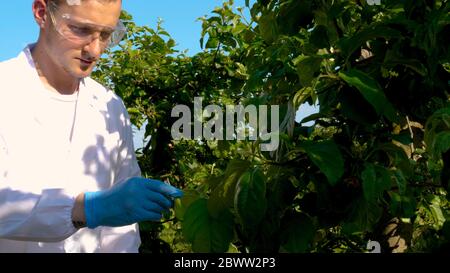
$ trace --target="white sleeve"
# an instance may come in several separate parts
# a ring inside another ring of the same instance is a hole
[[[136,158],[133,141],[133,136],[131,124],[129,116],[123,103],[121,103],[122,134],[121,139],[117,163],[115,170],[115,176],[114,183],[119,183],[133,177],[137,177],[141,176],[141,171]],[[131,253],[138,253],[141,242],[138,223],[121,227],[103,227],[101,240],[102,244],[101,248],[103,252],[114,253],[122,252]]]
[[[141,176],[141,171],[139,166],[137,160],[135,152],[133,140],[133,136],[131,124],[127,111],[124,108],[124,126],[124,130],[119,151],[117,168],[116,169],[116,174],[114,183],[122,182],[131,177]]]
[[[61,189],[44,190],[41,194],[29,193],[17,190],[10,187],[7,182],[8,176],[8,152],[6,144],[0,133],[0,238],[5,239],[14,240],[44,242],[59,242],[71,236],[77,230],[72,226],[71,214],[74,202],[74,197],[68,195]]]

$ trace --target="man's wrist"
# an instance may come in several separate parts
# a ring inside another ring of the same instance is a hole
[[[77,229],[85,228],[86,226],[86,222],[82,221],[73,221],[72,219],[72,222],[73,226]]]
[[[86,227],[86,221],[84,203],[85,195],[86,194],[82,193],[75,198],[75,200],[72,212],[72,223],[75,228],[78,229]]]

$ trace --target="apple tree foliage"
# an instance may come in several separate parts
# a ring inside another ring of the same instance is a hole
[[[246,7],[236,8],[231,0],[199,19],[202,24],[201,52],[192,56],[175,50],[176,43],[159,23],[156,29],[136,25],[129,14],[122,15],[128,27],[127,39],[116,49],[109,52],[101,62],[95,76],[122,97],[136,127],[145,126],[145,136],[151,138],[137,154],[144,175],[165,180],[184,189],[186,195],[176,202],[174,212],[161,223],[141,223],[143,251],[156,252],[365,252],[368,240],[379,241],[383,251],[410,251],[415,252],[448,251],[450,240],[449,188],[450,172],[450,107],[449,100],[450,78],[450,6],[447,0],[382,0],[380,5],[369,5],[366,1],[288,0],[259,0],[252,4],[246,1]],[[225,105],[280,105],[279,148],[273,152],[260,151],[262,141],[212,140],[173,140],[170,129],[177,118],[170,115],[175,105],[187,105],[193,113],[195,97],[203,97],[203,105],[213,104],[225,109]],[[299,121],[295,120],[297,110],[306,104],[317,106],[318,112]]]

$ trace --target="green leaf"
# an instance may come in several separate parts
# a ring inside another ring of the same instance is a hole
[[[176,43],[175,40],[171,39],[169,39],[167,43],[167,46],[170,48],[174,47],[175,45],[176,47]]]
[[[376,25],[365,28],[361,31],[353,35],[348,38],[344,38],[339,41],[339,44],[343,54],[347,59],[354,52],[368,41],[373,39],[382,37],[387,39],[391,38],[400,37],[400,32],[385,26],[380,25]]]
[[[164,36],[170,37],[170,35],[167,31],[163,30],[158,31],[158,34]]]
[[[366,163],[364,171],[362,173],[363,188],[363,192],[365,199],[369,202],[376,202],[381,196],[384,191],[390,189],[391,185],[391,179],[389,171],[386,168],[375,165],[371,163]]]
[[[142,115],[141,111],[139,109],[132,107],[131,107],[127,109],[128,113],[131,115]]]
[[[344,161],[340,152],[337,145],[330,140],[318,142],[306,141],[301,143],[301,147],[305,149],[306,152],[311,160],[326,176],[328,180],[331,185],[335,185],[340,179],[344,172]]]
[[[322,58],[318,56],[306,56],[302,55],[293,60],[293,61],[297,68],[297,72],[300,80],[300,82],[304,87],[309,86],[310,86],[313,79],[314,79],[315,73],[319,71],[322,62]]]
[[[316,232],[316,228],[312,220],[307,215],[300,213],[296,213],[293,215],[283,218],[281,238],[282,242],[282,248],[286,251],[290,253],[302,253],[308,250]]]
[[[229,163],[220,183],[212,191],[210,197],[208,201],[208,210],[211,215],[216,216],[224,210],[229,208],[233,206],[236,187],[236,184],[238,180],[242,175],[250,166],[250,162],[242,160],[233,160],[229,162]]]
[[[240,178],[236,186],[236,192],[234,202],[234,206],[241,222],[243,223],[244,227],[253,228],[259,225],[265,214],[267,205],[266,194],[266,182],[262,173],[258,168],[253,169],[253,170],[245,172]]]
[[[222,212],[217,218],[211,216],[208,212],[206,199],[199,199],[192,204],[187,210],[184,216],[184,220],[182,223],[182,229],[185,237],[192,245],[193,252],[210,253],[223,253],[227,251],[234,234],[233,231],[233,218],[231,214],[228,210]]]
[[[392,179],[395,181],[398,187],[400,194],[404,194],[406,192],[407,182],[407,181],[402,171],[400,170],[394,170],[393,173]]]
[[[320,26],[316,26],[313,31],[312,31],[310,40],[313,45],[318,49],[327,48],[331,47],[330,46],[328,38],[328,32],[326,27],[322,25],[318,25]]]
[[[374,227],[379,220],[382,214],[382,209],[375,203],[366,201],[364,198],[360,198],[354,201],[353,205],[347,221],[342,224],[342,231],[347,234],[361,233],[373,231]]]
[[[247,234],[247,237],[251,238],[248,249],[250,253],[258,253],[274,251],[279,249],[280,245],[279,240],[274,240],[274,237],[278,239],[280,230],[280,224],[281,220],[279,216],[275,212],[276,210],[272,207],[268,207],[269,212],[266,217],[262,221],[257,233],[250,231],[250,234]]]
[[[444,214],[442,210],[442,205],[439,196],[432,196],[430,195],[428,199],[431,199],[431,203],[429,206],[429,210],[430,210],[433,221],[433,226],[436,230],[440,230],[444,224],[446,220]]]
[[[434,152],[437,154],[445,152],[449,149],[450,149],[450,131],[444,131],[437,134],[436,134],[434,142]]]
[[[278,29],[277,22],[275,18],[275,14],[272,12],[270,12],[260,17],[259,24],[259,30],[262,37],[266,42],[270,44],[276,40],[278,36]]]
[[[182,198],[177,198],[174,203],[174,209],[176,218],[182,221],[184,218],[185,213],[187,208],[194,202],[200,198],[199,194],[196,192],[192,190],[184,190],[184,194]]]
[[[383,150],[388,156],[389,157],[391,166],[394,166],[402,171],[404,175],[408,177],[412,175],[413,173],[413,169],[411,165],[410,160],[407,156],[404,150],[401,148],[392,143],[385,143],[381,145],[377,148]]]
[[[214,49],[217,48],[219,44],[219,40],[218,39],[214,37],[210,37],[207,42],[205,46],[206,49],[212,49],[210,48]]]
[[[304,118],[300,121],[300,124],[307,123],[313,121],[315,121],[322,118],[326,118],[330,115],[329,114],[323,113],[314,113],[316,114],[312,114]]]
[[[375,110],[367,100],[363,96],[359,91],[350,87],[346,87],[339,95],[340,109],[343,116],[347,118],[363,125],[368,126],[375,123],[379,120],[379,117]]]
[[[401,57],[401,53],[398,52],[388,51],[385,58],[384,62],[384,66],[389,67],[394,67],[398,65],[404,66],[414,71],[420,75],[420,76],[425,77],[428,73],[427,69],[423,63],[416,59],[407,58],[403,58]]]
[[[358,89],[364,97],[375,109],[378,114],[386,116],[390,121],[394,122],[398,122],[399,119],[397,115],[396,111],[393,106],[389,101],[382,90],[377,81],[372,78],[365,73],[356,69],[352,69],[347,72],[339,72],[339,76],[348,84]]]
[[[393,215],[398,216],[402,218],[409,218],[413,217],[416,209],[416,203],[413,197],[409,196],[404,196],[390,190],[389,194],[391,198],[390,203],[390,211]]]
[[[373,164],[367,164],[363,172],[362,171],[363,191],[365,199],[369,201],[377,199],[379,195],[377,188],[377,177],[375,169]]]
[[[293,101],[295,109],[296,108],[298,108],[305,103],[308,98],[310,98],[312,93],[313,93],[313,89],[310,87],[305,87],[301,89],[295,94]]]
[[[428,149],[427,149],[431,155],[432,159],[437,160],[440,158],[442,153],[447,151],[450,147],[450,108],[448,107],[437,110],[432,116],[430,116],[426,124],[425,129],[425,134],[424,139]]]
[[[314,1],[310,0],[305,0],[301,1],[295,0],[288,0],[280,2],[280,8],[278,16],[277,16],[280,32],[286,35],[293,35],[297,34],[300,28],[305,28],[312,22],[313,18],[313,9],[312,5]]]

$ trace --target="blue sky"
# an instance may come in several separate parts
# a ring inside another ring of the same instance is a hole
[[[190,54],[194,54],[200,50],[199,42],[201,31],[201,22],[195,20],[199,17],[210,14],[215,7],[222,5],[222,0],[166,0],[162,1],[150,0],[123,0],[123,6],[134,18],[135,22],[139,25],[148,25],[155,28],[159,17],[164,20],[163,26],[172,36],[178,44],[177,49],[183,50],[188,49]],[[0,26],[0,61],[15,57],[27,44],[36,40],[38,35],[38,28],[32,16],[31,7],[33,0],[2,0],[3,16]],[[235,0],[235,6],[245,6],[245,0]]]

